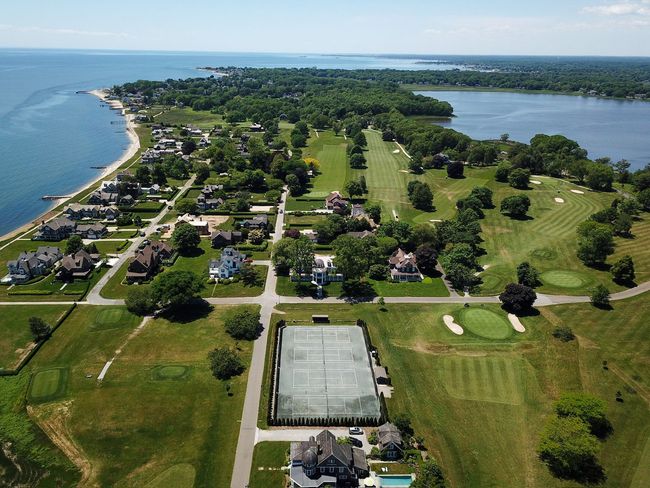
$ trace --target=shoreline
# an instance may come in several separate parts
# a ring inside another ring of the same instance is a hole
[[[0,237],[0,242],[14,239],[30,230],[40,222],[45,220],[46,221],[56,216],[59,212],[54,213],[55,209],[62,205],[93,185],[104,179],[118,169],[136,154],[140,148],[140,141],[135,131],[135,116],[132,114],[126,114],[123,104],[117,100],[107,100],[106,89],[97,89],[93,90],[78,92],[81,94],[88,94],[97,97],[101,102],[106,104],[112,109],[120,110],[126,122],[126,133],[130,143],[120,157],[108,165],[94,178],[72,192],[68,198],[59,199],[54,201],[52,205],[46,211],[24,224]]]

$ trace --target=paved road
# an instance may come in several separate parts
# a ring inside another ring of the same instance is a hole
[[[259,338],[254,342],[252,359],[248,374],[247,386],[233,471],[231,483],[231,487],[243,488],[248,486],[254,447],[256,442],[258,411],[261,395],[269,328],[274,307],[277,302],[276,287],[277,278],[273,267],[269,266],[267,276],[265,291],[260,297],[248,298],[248,304],[252,301],[261,304],[261,321],[263,330]],[[279,207],[272,242],[276,243],[282,238],[287,192],[287,188],[285,187]]]
[[[128,249],[119,256],[118,260],[108,272],[102,277],[88,294],[86,299],[90,304],[105,305],[119,305],[124,303],[124,300],[114,300],[101,297],[100,292],[112,277],[117,273],[127,260],[133,256],[139,245],[153,233],[160,222],[169,211],[169,207],[173,205],[193,184],[196,176],[192,176],[183,186],[172,201],[167,203],[163,210],[155,217],[149,221],[147,227],[142,229],[145,235],[134,239]]]

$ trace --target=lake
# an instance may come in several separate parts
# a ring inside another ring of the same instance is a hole
[[[507,132],[512,140],[528,143],[535,134],[561,134],[576,141],[589,152],[589,157],[593,159],[608,156],[614,161],[627,158],[633,169],[638,169],[650,163],[650,102],[603,99],[594,97],[500,92],[460,91],[419,91],[415,93],[447,101],[452,104],[456,116],[449,121],[436,124],[455,129],[477,139],[495,139]]]

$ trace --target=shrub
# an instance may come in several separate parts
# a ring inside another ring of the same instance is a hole
[[[564,325],[556,327],[552,333],[553,336],[563,342],[568,342],[574,339],[575,336],[572,330],[569,326]]]
[[[592,291],[590,299],[592,304],[593,305],[599,308],[609,308],[610,298],[609,290],[603,285],[599,283]]]

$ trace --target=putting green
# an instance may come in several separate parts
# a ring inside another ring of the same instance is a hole
[[[32,377],[29,390],[29,398],[34,402],[45,402],[53,400],[63,395],[66,389],[68,373],[67,369],[63,368],[54,368],[37,372]]]
[[[458,314],[460,318],[459,324],[467,330],[478,336],[488,339],[504,339],[512,336],[512,327],[505,317],[486,309],[470,307],[462,309]]]
[[[169,487],[182,488],[191,488],[193,487],[196,474],[195,469],[191,464],[178,464],[168,468],[144,486],[147,488],[165,488]]]
[[[94,322],[90,325],[90,329],[95,330],[104,330],[119,327],[123,321],[126,314],[125,309],[116,307],[117,308],[109,308],[100,310],[95,317]]]
[[[443,366],[439,370],[444,387],[448,394],[456,399],[499,403],[513,405],[520,405],[523,401],[523,396],[525,380],[525,363],[522,359],[505,357],[489,356],[480,357],[462,356],[445,356],[443,360]]]
[[[161,366],[155,368],[153,373],[154,379],[159,380],[164,380],[173,379],[173,380],[186,378],[185,377],[189,374],[190,368],[186,366],[180,365],[167,365]]]
[[[540,275],[540,279],[546,284],[564,288],[579,288],[585,285],[587,281],[582,275],[576,272],[564,270],[553,270],[545,272]]]

